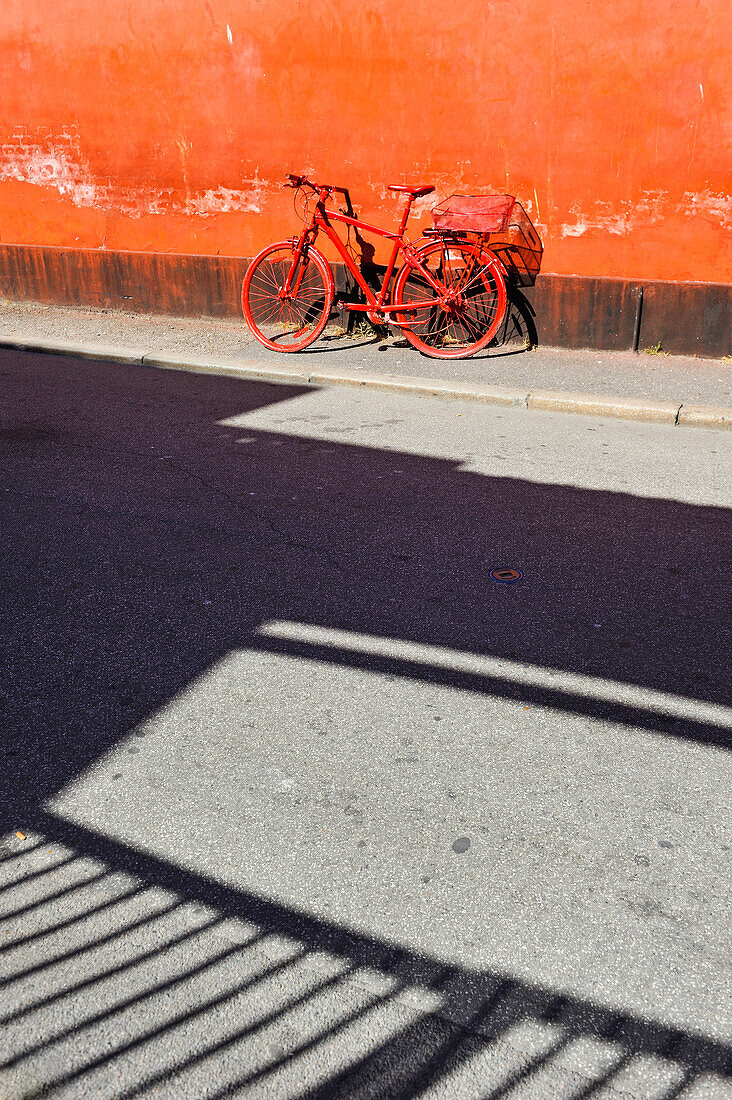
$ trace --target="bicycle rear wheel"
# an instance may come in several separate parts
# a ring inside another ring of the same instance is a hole
[[[292,273],[289,293],[285,294],[285,284],[295,261],[295,252],[291,242],[285,241],[267,247],[254,258],[247,269],[242,288],[242,309],[248,327],[257,340],[269,349],[282,352],[293,352],[301,350],[317,339],[327,324],[333,298],[333,280],[330,268],[323,255],[311,246],[302,253]]]
[[[501,265],[495,256],[479,244],[437,238],[418,249],[416,257],[435,280],[454,292],[453,300],[447,305],[440,305],[440,297],[420,270],[406,264],[398,274],[394,290],[394,305],[428,302],[432,304],[423,308],[395,315],[405,338],[426,356],[447,359],[469,357],[487,346],[499,330],[507,309],[507,292]]]

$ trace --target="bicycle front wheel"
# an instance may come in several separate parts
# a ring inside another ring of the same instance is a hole
[[[328,322],[333,296],[333,278],[327,260],[311,246],[297,259],[291,242],[285,241],[267,247],[254,258],[247,269],[242,288],[242,309],[248,327],[257,340],[269,349],[282,352],[296,352],[306,347],[319,337]],[[289,289],[285,288],[290,275]]]
[[[437,238],[417,250],[416,258],[436,281],[452,292],[451,301],[441,304],[440,298],[421,270],[406,264],[398,274],[394,290],[394,305],[420,304],[420,308],[395,315],[404,336],[414,347],[427,356],[446,359],[469,357],[487,346],[496,335],[505,316],[507,305],[506,285],[500,263],[494,255],[479,245]]]

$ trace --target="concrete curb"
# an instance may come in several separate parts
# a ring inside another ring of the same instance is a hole
[[[5,336],[0,339],[0,348],[58,354],[152,367],[250,380],[299,385],[344,385],[424,396],[473,401],[487,404],[657,423],[669,425],[723,430],[732,428],[732,408],[686,404],[682,402],[625,398],[611,395],[543,390],[530,391],[508,387],[469,385],[431,378],[369,373],[357,371],[348,373],[324,370],[307,370],[297,363],[270,366],[257,361],[210,357],[198,360],[187,355],[46,339],[16,339]]]
[[[142,363],[144,352],[117,346],[40,338],[27,339],[4,336],[0,338],[0,348],[63,355],[114,362],[140,364]]]
[[[679,411],[677,423],[681,426],[703,427],[720,430],[732,428],[732,409],[726,407],[716,406],[682,405]]]
[[[647,421],[675,425],[682,405],[678,402],[631,399],[599,394],[565,393],[558,391],[536,391],[529,394],[528,406],[529,408],[598,416]]]

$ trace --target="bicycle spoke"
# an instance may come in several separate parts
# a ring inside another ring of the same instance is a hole
[[[322,300],[322,293],[317,288],[313,288],[309,295],[299,294],[296,300],[300,303],[309,303],[313,305]]]
[[[465,307],[460,314],[460,322],[463,327],[470,335],[473,342],[481,339],[485,333],[487,326],[482,325],[478,317],[471,316],[470,311]]]
[[[250,299],[256,300],[260,302],[265,302],[269,303],[274,301],[275,302],[280,300],[278,295],[273,295],[270,293],[264,293],[260,291],[256,291],[254,292],[250,292]]]
[[[461,288],[463,293],[469,290],[471,286],[477,283],[481,280],[485,281],[485,275],[488,270],[486,265],[480,264],[475,275],[465,286]]]
[[[478,330],[477,328],[470,323],[466,312],[462,312],[459,319],[461,328],[467,329],[472,337],[472,343],[479,339],[482,334]]]
[[[454,316],[449,320],[447,339],[448,345],[459,345],[465,342],[459,335],[456,319]],[[450,328],[452,331],[452,335],[450,335]]]
[[[279,299],[264,299],[259,303],[257,303],[257,316],[261,318],[264,314],[265,323],[275,315],[281,306]]]
[[[279,283],[275,277],[275,273],[272,267],[268,266],[263,269],[260,268],[256,273],[256,276],[260,277],[265,283],[269,283],[274,290],[279,290],[284,283],[285,282]]]
[[[297,322],[296,314],[291,300],[286,301],[286,307],[287,323],[294,326]]]
[[[494,295],[484,295],[479,298],[468,299],[465,304],[466,310],[468,311],[472,310],[477,322],[482,322],[488,325],[492,323],[496,315],[498,302]]]
[[[440,337],[443,333],[447,331],[448,319],[447,314],[442,310],[437,307],[434,311],[426,330],[426,334],[434,339]],[[437,321],[442,321],[442,324],[438,326]]]

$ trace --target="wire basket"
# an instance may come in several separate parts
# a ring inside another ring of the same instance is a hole
[[[440,231],[471,234],[482,237],[490,249],[499,255],[508,272],[520,286],[532,286],[540,269],[543,247],[534,227],[524,209],[514,196],[505,195],[466,196],[453,194],[432,210],[435,229]]]

